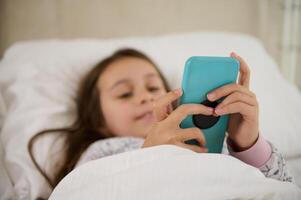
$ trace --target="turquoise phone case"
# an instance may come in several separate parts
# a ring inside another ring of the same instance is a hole
[[[194,103],[199,104],[201,103],[211,107],[216,107],[225,97],[220,99],[215,102],[208,102],[207,97],[207,93],[224,85],[234,83],[236,82],[239,70],[239,61],[231,57],[213,57],[193,56],[186,61],[183,76],[182,84],[183,94],[180,99],[180,104]],[[229,115],[225,115],[217,117],[201,115],[189,115],[181,122],[180,127],[185,128],[197,127],[201,129],[205,136],[206,140],[206,145],[209,153],[221,153],[227,127]],[[190,140],[185,143],[192,144],[198,144],[197,140]]]

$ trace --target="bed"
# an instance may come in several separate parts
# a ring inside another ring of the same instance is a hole
[[[274,60],[268,55],[260,41],[253,37],[244,34],[221,32],[193,32],[189,33],[162,35],[154,37],[144,37],[109,39],[90,39],[85,38],[69,40],[41,40],[21,42],[15,44],[6,51],[0,63],[0,84],[1,170],[1,182],[0,199],[33,199],[38,196],[47,197],[51,194],[51,190],[33,165],[27,152],[27,143],[32,136],[40,130],[47,128],[60,127],[70,123],[74,120],[75,109],[74,100],[78,82],[84,73],[100,60],[117,49],[123,47],[132,47],[141,50],[147,54],[157,63],[170,84],[174,88],[180,87],[184,62],[192,55],[223,56],[228,56],[231,51],[236,52],[246,59],[251,69],[251,90],[256,93],[260,108],[260,129],[263,136],[274,144],[283,154],[287,161],[288,167],[295,178],[296,184],[281,185],[268,180],[265,186],[272,185],[282,188],[278,194],[271,187],[268,195],[258,192],[256,198],[261,196],[270,199],[276,199],[291,194],[290,199],[296,199],[300,198],[301,175],[301,144],[300,140],[301,128],[301,95],[296,86],[292,85],[282,77]],[[34,149],[38,162],[50,173],[52,164],[47,162],[45,155],[50,155],[49,149],[54,139],[53,137],[48,137],[37,143]],[[185,159],[192,160],[197,158],[189,152],[169,146],[151,149],[146,157],[150,159],[162,152],[168,155],[175,152],[186,154]],[[66,185],[59,188],[52,198],[57,199],[66,199],[64,191],[73,191],[71,178],[65,181]],[[141,152],[137,151],[114,156],[110,158],[113,162],[120,162],[130,155],[134,155],[134,161]],[[242,179],[243,183],[254,182],[259,182],[263,180],[259,173],[240,163],[247,172],[253,173],[257,180]],[[93,165],[98,166],[100,161],[93,162],[74,173],[75,178],[81,170],[83,174]],[[249,194],[247,189],[242,187],[240,196],[231,196],[237,198],[247,198]],[[228,168],[238,163],[228,156],[226,161]],[[177,163],[179,158],[175,156],[172,162]],[[210,156],[198,159],[211,160]],[[173,189],[178,189],[181,185],[176,185]],[[190,190],[186,190],[184,194],[188,195]],[[237,176],[236,186],[240,183]],[[111,196],[112,200],[119,196]],[[134,196],[128,195],[126,199]],[[159,188],[151,188],[155,191]],[[211,196],[216,198],[223,196]],[[173,196],[163,196],[167,198]],[[129,193],[129,190],[123,192]],[[92,177],[91,173],[88,177]]]

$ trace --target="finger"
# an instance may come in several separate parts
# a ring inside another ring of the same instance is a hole
[[[243,58],[236,54],[237,53],[232,52],[230,55],[232,56],[230,57],[236,58],[240,63],[240,71],[239,80],[239,84],[247,88],[249,88],[250,80],[250,70],[247,64]]]
[[[247,104],[240,102],[236,102],[225,106],[221,109],[216,109],[215,112],[216,114],[221,115],[231,114],[235,113],[239,113],[246,119],[251,118],[249,119],[253,119],[256,116],[254,116],[256,113],[256,108]]]
[[[168,115],[171,114],[171,113],[173,110],[172,104],[169,104],[167,108],[167,113]]]
[[[178,107],[168,116],[166,120],[170,123],[179,125],[185,117],[189,115],[198,114],[210,115],[214,112],[213,108],[205,106],[201,104],[183,104]]]
[[[182,95],[182,89],[179,88],[170,92],[169,92],[160,98],[156,100],[153,104],[154,108],[154,112],[157,123],[159,121],[161,121],[166,118],[171,111],[170,104],[177,99]]]
[[[208,151],[207,149],[196,145],[191,145],[183,143],[177,142],[179,143],[175,143],[176,146],[177,144],[177,146],[185,148],[193,151],[199,153],[207,153]]]
[[[234,92],[239,92],[244,93],[250,96],[251,97],[255,97],[255,94],[248,89],[247,88],[235,83],[231,84],[228,84],[218,88],[210,92],[207,96],[207,97],[210,101],[214,101],[217,100]]]
[[[182,129],[176,133],[175,139],[180,142],[184,142],[188,140],[195,139],[198,141],[201,146],[205,146],[206,142],[203,132],[198,128],[184,128],[186,129]]]
[[[218,105],[215,109],[219,109],[222,108],[227,105],[235,102],[239,102],[239,101],[247,104],[251,106],[257,106],[258,103],[257,102],[256,98],[250,96],[240,92],[234,92],[228,96],[220,103]]]

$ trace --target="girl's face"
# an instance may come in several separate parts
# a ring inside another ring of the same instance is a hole
[[[146,137],[147,131],[155,120],[152,106],[152,102],[167,92],[161,79],[158,73],[153,65],[147,61],[143,59],[131,57],[120,59],[111,63],[99,78],[97,86],[100,92],[100,103],[107,126],[112,133],[117,136],[127,136]]]

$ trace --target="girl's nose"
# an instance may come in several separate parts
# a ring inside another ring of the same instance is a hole
[[[141,93],[137,95],[137,103],[139,104],[143,104],[148,103],[154,101],[154,98],[152,93],[148,91],[142,91],[144,92],[139,92]]]

